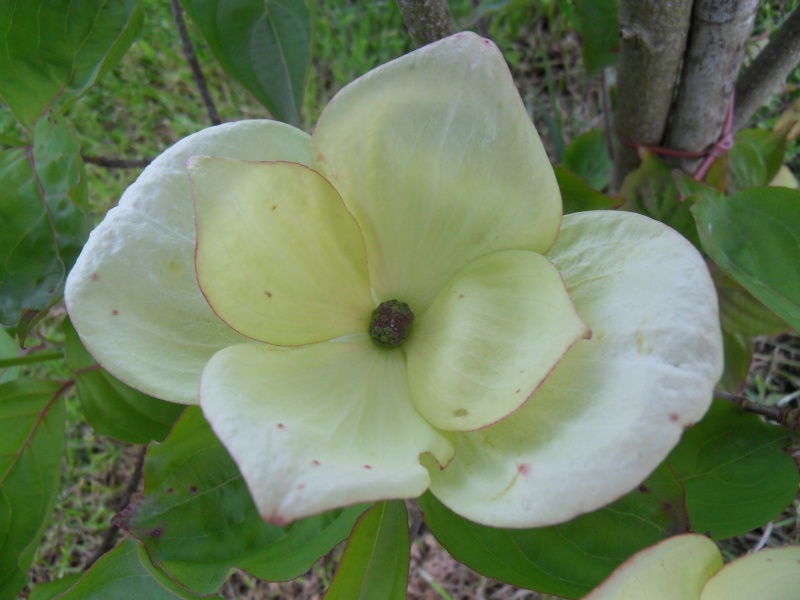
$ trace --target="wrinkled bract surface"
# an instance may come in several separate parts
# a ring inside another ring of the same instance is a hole
[[[490,41],[465,32],[426,47],[372,71],[343,89],[326,108],[312,136],[272,121],[244,121],[203,130],[171,147],[147,168],[92,235],[67,283],[66,298],[71,317],[85,344],[103,366],[130,385],[169,401],[200,404],[208,421],[236,461],[265,520],[281,524],[325,510],[364,501],[417,496],[428,488],[461,516],[494,526],[529,527],[556,523],[597,508],[632,489],[667,455],[685,428],[703,416],[722,366],[716,295],[702,258],[683,237],[660,223],[629,213],[591,212],[563,217],[555,176],[501,54]],[[392,299],[408,303],[416,318],[403,345],[381,348],[366,333],[375,306]]]

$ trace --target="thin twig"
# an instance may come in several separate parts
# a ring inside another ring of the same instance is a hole
[[[748,412],[760,415],[785,427],[791,430],[800,432],[800,409],[786,407],[768,406],[753,402],[742,396],[731,394],[718,390],[714,393],[718,397],[738,404],[744,412]]]
[[[122,510],[129,504],[133,495],[137,490],[142,477],[142,473],[147,447],[145,444],[142,448],[137,458],[136,464],[127,487],[117,503],[117,511]],[[119,526],[112,522],[106,532],[101,543],[84,568],[84,570],[88,570],[95,562],[114,547],[119,531]]]
[[[183,16],[183,12],[178,0],[170,0],[173,17],[175,21],[181,41],[183,52],[188,62],[197,86],[207,110],[210,120],[213,125],[217,125],[222,122],[212,99],[190,40],[188,34]]]
[[[112,169],[126,169],[143,168],[149,165],[153,160],[149,158],[127,159],[112,157],[99,157],[87,155],[81,155],[84,162]]]

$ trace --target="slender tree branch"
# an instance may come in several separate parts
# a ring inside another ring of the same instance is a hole
[[[717,390],[714,394],[720,398],[731,401],[739,405],[743,411],[757,414],[777,423],[793,431],[800,432],[800,409],[786,407],[768,406],[753,402],[742,396],[727,393]]]
[[[419,47],[426,45],[455,33],[457,30],[446,0],[396,0],[407,28],[415,45]]]
[[[696,0],[693,9],[692,24],[677,98],[670,120],[665,145],[673,149],[692,152],[701,151],[719,139],[734,89],[734,83],[744,57],[744,50],[754,22],[759,0]],[[688,170],[695,161],[682,160],[681,166]]]
[[[182,9],[178,0],[170,0],[173,17],[175,21],[181,41],[183,52],[188,62],[197,86],[207,110],[210,120],[213,125],[219,125],[221,121],[209,91],[204,77],[187,32]]]
[[[113,157],[98,157],[87,155],[81,155],[84,162],[112,169],[121,169],[144,168],[152,162],[152,159],[148,158],[132,159],[125,159]]]
[[[617,102],[615,117],[615,128],[621,137],[636,144],[658,146],[662,144],[673,95],[687,39],[691,14],[692,0],[620,0],[619,7],[620,43]],[[614,173],[611,188],[618,190],[627,174],[639,165],[637,150],[616,140],[614,152]]]
[[[734,129],[738,130],[744,127],[755,111],[765,103],[769,94],[784,83],[788,75],[800,65],[800,6],[798,6],[772,37],[769,42],[736,82],[736,109],[734,115]]]
[[[128,484],[122,496],[117,503],[117,511],[124,509],[130,502],[133,495],[137,490],[142,477],[143,467],[147,448],[146,444],[141,450],[137,457],[137,461],[135,467]],[[119,531],[119,526],[112,522],[106,531],[101,544],[89,560],[84,568],[86,572],[95,562],[114,547]]]

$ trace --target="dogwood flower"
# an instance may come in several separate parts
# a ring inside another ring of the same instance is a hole
[[[590,212],[564,217],[555,176],[500,52],[490,41],[463,32],[375,69],[343,89],[328,105],[312,135],[273,121],[244,121],[206,129],[169,148],[146,169],[92,235],[68,280],[65,299],[73,322],[88,349],[106,369],[130,385],[165,400],[198,405],[236,462],[264,519],[279,524],[336,507],[378,499],[416,497],[428,489],[453,510],[470,519],[495,526],[526,527],[556,523],[604,505],[633,488],[667,455],[685,428],[703,416],[722,367],[716,294],[702,258],[686,240],[663,224],[630,213]]]

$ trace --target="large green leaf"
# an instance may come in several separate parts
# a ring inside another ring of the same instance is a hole
[[[55,382],[18,380],[0,384],[0,506],[0,600],[12,600],[27,581],[27,574],[40,538],[49,518],[58,489],[61,459],[64,449],[64,403],[61,395],[62,385]]]
[[[135,540],[128,538],[99,560],[86,572],[79,577],[69,579],[66,586],[61,582],[36,587],[30,600],[192,600],[209,597],[197,595],[183,588],[153,566],[141,546]]]
[[[583,211],[592,210],[611,209],[618,208],[624,200],[617,198],[611,198],[591,187],[582,179],[564,168],[555,166],[554,170],[561,194],[564,214],[568,214]]]
[[[24,311],[37,311],[46,307],[61,291],[66,274],[76,259],[88,235],[88,222],[84,208],[87,194],[85,177],[79,144],[61,117],[51,115],[38,122],[34,131],[33,148],[8,150],[0,153],[0,324],[15,325]]]
[[[792,328],[800,331],[800,270],[798,260],[800,256],[800,191],[777,187],[763,187],[744,190],[727,198],[707,196],[696,202],[692,208],[703,247],[713,260]]]
[[[333,580],[325,596],[325,600],[369,600],[373,599],[402,600],[406,598],[407,580],[410,556],[410,545],[407,515],[403,501],[380,502],[361,516],[354,528]]]
[[[0,55],[0,95],[20,122],[30,127],[57,101],[65,101],[78,96],[93,83],[111,52],[112,59],[118,59],[133,39],[127,28],[139,0],[131,0],[6,0],[0,3],[0,36],[4,50]]]
[[[302,574],[320,557],[348,535],[356,520],[367,506],[361,505],[326,513],[298,521],[286,527],[271,526],[260,518],[237,467],[209,427],[198,407],[190,407],[185,411],[164,443],[150,447],[144,469],[145,489],[143,496],[116,517],[116,522],[143,542],[154,564],[162,568],[183,585],[199,593],[213,593],[220,587],[230,568],[237,567],[265,580],[287,580]]]
[[[720,539],[743,534],[775,518],[796,496],[799,478],[796,466],[788,453],[782,451],[790,442],[790,433],[783,428],[762,422],[756,415],[746,414],[734,403],[716,399],[704,419],[685,433],[681,442],[668,457],[667,461],[686,490],[686,505],[693,530]]]
[[[65,355],[67,366],[75,373],[78,394],[84,415],[92,427],[101,433],[129,443],[146,444],[153,440],[163,440],[170,431],[173,424],[183,410],[185,406],[156,399],[126,385],[105,371],[84,348],[78,335],[70,321],[66,319],[63,325],[65,337]]]
[[[305,75],[309,59],[311,32],[309,11],[304,0],[181,0],[184,7],[201,31],[213,52],[225,70],[255,96],[270,112],[275,119],[299,126]]]
[[[428,493],[420,499],[426,522],[438,540],[455,558],[487,576],[519,586],[568,598],[579,598],[597,585],[630,555],[673,534],[688,530],[688,521],[684,508],[683,491],[667,466],[661,466],[636,490],[606,507],[559,525],[536,529],[498,529],[476,524],[456,515]]]

